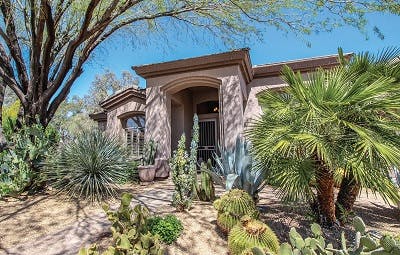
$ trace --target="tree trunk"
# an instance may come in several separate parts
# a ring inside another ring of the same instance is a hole
[[[316,159],[316,172],[317,194],[317,202],[315,210],[318,216],[320,223],[328,227],[334,226],[336,222],[335,210],[334,189],[334,178],[333,173],[326,165],[321,159]]]
[[[349,175],[344,177],[341,183],[340,189],[338,195],[336,203],[336,216],[342,225],[346,223],[347,223],[348,218],[349,214],[353,211],[353,206],[360,191],[361,187],[356,181],[351,173]]]
[[[5,86],[2,80],[0,78],[0,152],[1,152],[6,148],[7,144],[7,142],[5,138],[3,133],[2,122],[2,109],[4,100]]]

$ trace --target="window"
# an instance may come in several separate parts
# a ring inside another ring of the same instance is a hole
[[[214,113],[218,113],[219,111],[219,102],[217,101],[206,101],[208,102],[204,102],[197,105],[197,114],[203,114]]]
[[[145,115],[136,115],[127,118],[123,120],[123,125],[125,130],[126,140],[126,144],[129,149],[130,149],[131,155],[135,158],[140,158],[142,155],[144,144],[145,119]]]
[[[141,115],[136,115],[138,116],[135,116],[125,119],[125,128],[136,129],[144,129],[145,125],[145,116]]]

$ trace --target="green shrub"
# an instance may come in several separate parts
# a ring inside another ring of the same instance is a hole
[[[183,226],[180,220],[174,215],[168,215],[163,218],[158,216],[156,217],[150,218],[148,223],[149,229],[150,232],[155,235],[158,234],[163,242],[167,244],[171,244],[177,240],[181,233],[183,229]]]
[[[120,143],[118,138],[99,131],[84,131],[74,140],[60,146],[59,152],[47,161],[46,166],[46,172],[50,185],[63,192],[65,192],[71,196],[90,200],[91,201],[101,201],[111,197],[115,197],[119,188],[118,183],[125,179],[128,165],[127,151],[125,147]]]
[[[52,127],[50,126],[45,129],[40,124],[35,124],[31,126],[27,126],[23,125],[21,128],[17,129],[14,122],[9,118],[8,126],[9,130],[4,132],[9,146],[5,150],[0,153],[0,197],[8,195],[16,195],[25,190],[29,189],[33,191],[44,186],[45,180],[41,174],[41,168],[46,158],[59,141],[59,137]]]
[[[241,217],[247,215],[253,218],[258,218],[259,213],[254,202],[249,194],[242,190],[237,189],[233,189],[226,193],[214,202],[214,208],[218,211],[217,222],[218,227],[225,233],[227,233],[240,221]]]
[[[241,255],[246,249],[256,247],[266,252],[277,254],[279,249],[279,243],[278,239],[275,234],[267,225],[260,221],[252,218],[248,216],[241,217],[240,224],[235,225],[229,233],[228,242],[229,251],[231,255]]]

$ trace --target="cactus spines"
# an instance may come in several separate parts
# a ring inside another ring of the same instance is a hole
[[[241,254],[242,255],[265,255],[265,253],[262,248],[256,247],[252,247],[254,248],[248,248],[244,250]]]
[[[259,214],[254,202],[249,194],[244,191],[236,189],[233,189],[226,193],[214,202],[214,207],[218,210],[217,223],[219,227],[224,233],[228,233],[234,225],[236,225],[243,216],[247,215],[252,218],[258,218]]]
[[[228,247],[231,255],[241,255],[246,249],[256,247],[266,252],[277,254],[279,249],[279,242],[274,232],[264,223],[258,220],[252,218],[248,216],[244,216],[240,221],[240,223],[233,227],[229,234],[228,241]]]
[[[356,216],[357,217],[354,217],[353,221],[353,225],[356,232],[361,232],[359,233],[364,234],[366,230],[366,227],[364,222],[360,217]]]
[[[393,250],[394,247],[396,247],[396,242],[394,238],[390,236],[386,235],[382,236],[379,242],[380,244],[384,249],[384,250],[389,252]]]

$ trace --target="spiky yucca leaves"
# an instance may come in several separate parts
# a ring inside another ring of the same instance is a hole
[[[46,163],[45,170],[50,185],[59,190],[68,194],[73,197],[87,199],[92,202],[97,201],[102,201],[110,197],[115,197],[119,188],[118,183],[126,178],[126,170],[128,166],[128,162],[127,152],[125,148],[116,137],[107,134],[99,131],[84,131],[74,140],[60,146],[58,153],[54,157],[50,157]]]
[[[240,220],[241,216],[247,215],[253,218],[258,218],[259,214],[254,202],[249,194],[242,190],[237,189],[233,189],[226,193],[214,202],[214,207],[218,212],[217,220],[217,224],[224,233],[228,233]]]
[[[277,254],[279,249],[279,243],[278,239],[273,231],[264,223],[258,220],[252,218],[248,216],[241,217],[240,223],[233,227],[229,234],[228,241],[228,245],[229,251],[231,255],[241,255],[246,249],[256,247],[262,249],[266,252]]]
[[[351,182],[381,194],[387,200],[399,200],[399,193],[387,177],[391,167],[400,165],[400,136],[396,135],[400,132],[400,117],[398,113],[400,109],[400,92],[399,79],[393,77],[400,74],[400,62],[386,64],[386,68],[380,68],[381,72],[371,70],[377,70],[376,63],[369,63],[367,58],[364,63],[373,66],[366,71],[349,64],[328,70],[319,70],[305,77],[299,73],[295,73],[286,66],[283,71],[283,78],[289,86],[282,91],[266,91],[260,94],[258,98],[263,110],[261,118],[252,123],[247,134],[253,144],[256,159],[271,167],[270,181],[279,187],[281,194],[285,199],[294,200],[316,198],[321,220],[331,226],[336,221],[333,188],[336,169],[345,169],[343,178],[349,178]],[[309,184],[315,178],[317,182],[317,194],[314,194]],[[383,59],[388,59],[389,53],[384,55]]]

